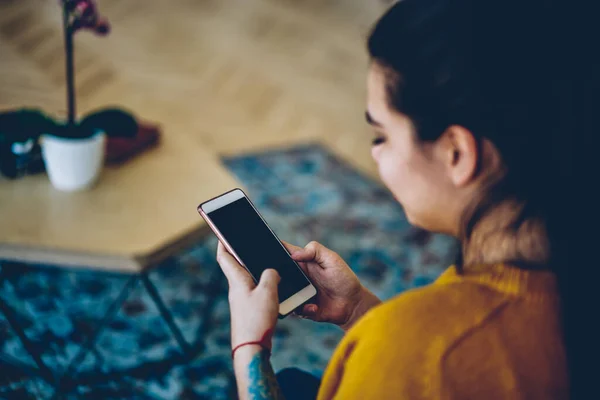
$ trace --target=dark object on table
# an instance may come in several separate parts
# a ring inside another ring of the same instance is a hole
[[[11,144],[5,143],[0,143],[0,175],[10,179],[16,179],[28,175],[43,172],[45,169],[40,146],[31,140],[23,143],[15,143]]]
[[[106,156],[106,164],[110,165],[121,164],[138,154],[157,145],[160,140],[160,129],[158,125],[145,122],[137,122],[137,133],[133,138],[115,137],[109,137],[107,141]]]
[[[10,179],[16,179],[32,172],[32,170],[39,170],[41,161],[41,152],[38,143],[38,139],[41,133],[56,131],[57,124],[40,110],[25,108],[23,109],[5,111],[0,113],[0,174]]]

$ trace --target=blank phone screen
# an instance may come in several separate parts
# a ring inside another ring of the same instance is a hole
[[[263,271],[270,268],[277,270],[281,278],[278,289],[280,303],[281,303],[310,284],[299,268],[273,234],[246,198],[241,198],[223,207],[208,213],[209,217],[257,281],[259,280]]]

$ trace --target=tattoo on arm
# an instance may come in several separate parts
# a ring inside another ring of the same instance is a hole
[[[249,395],[249,399],[256,400],[284,400],[284,396],[281,392],[280,388],[269,360],[269,356],[266,351],[262,351],[254,355],[248,367],[249,375],[249,383],[248,387]]]

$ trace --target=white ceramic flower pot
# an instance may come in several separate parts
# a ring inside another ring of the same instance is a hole
[[[90,138],[80,139],[70,139],[57,137],[49,135],[43,135],[41,143],[43,157],[48,175],[52,184],[56,189],[66,191],[74,191],[86,189],[90,187],[97,181],[104,163],[106,134],[100,132]]]

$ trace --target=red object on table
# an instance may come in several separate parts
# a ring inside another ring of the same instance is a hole
[[[115,164],[120,164],[128,160],[138,154],[157,145],[160,139],[160,130],[159,125],[148,123],[138,121],[138,132],[136,136],[132,138],[108,138],[106,142],[106,152],[105,163],[110,165]]]

